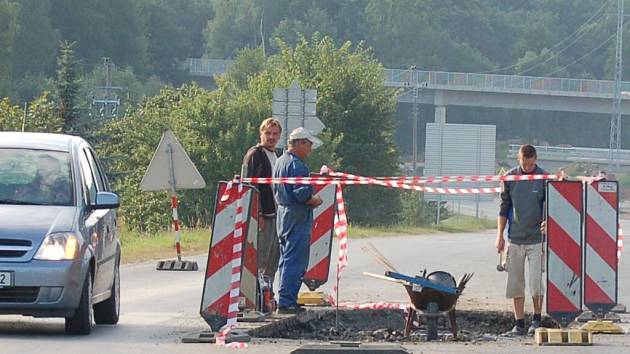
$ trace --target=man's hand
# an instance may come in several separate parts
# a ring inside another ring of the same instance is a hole
[[[498,253],[499,253],[503,252],[505,245],[505,241],[502,235],[503,234],[498,233],[497,236],[495,243],[496,248]]]
[[[265,219],[261,214],[258,219],[258,225],[259,229],[264,229],[265,221]]]
[[[318,195],[313,195],[306,203],[306,205],[308,205],[314,208],[315,208],[322,204],[323,202],[322,198]]]
[[[546,235],[547,231],[546,225],[546,221],[544,219],[541,223],[540,229],[541,233],[541,234]]]

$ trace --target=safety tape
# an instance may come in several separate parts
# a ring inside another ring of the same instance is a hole
[[[348,224],[345,209],[345,205],[341,186],[339,186],[336,193],[337,207],[337,211],[334,222],[334,229],[338,239],[338,245],[339,249],[338,254],[337,276],[336,282],[333,286],[333,296],[329,298],[331,304],[334,305],[339,291],[338,287],[341,277],[341,275],[347,266],[348,262],[348,255],[347,251],[348,245]]]
[[[296,184],[319,185],[333,184],[342,185],[375,185],[390,188],[395,188],[423,192],[443,194],[475,194],[498,193],[501,191],[501,187],[463,188],[447,188],[422,186],[417,184],[461,182],[497,182],[514,181],[545,180],[558,179],[561,175],[553,174],[525,175],[472,176],[439,176],[417,177],[367,177],[350,174],[348,173],[330,172],[328,176],[304,177],[288,177],[272,178],[260,177],[242,178],[243,182],[258,184]]]
[[[226,187],[226,192],[220,200],[224,201],[224,197],[227,195],[226,201],[234,187],[234,182],[238,185],[237,189],[236,210],[233,238],[232,269],[231,273],[232,275],[230,291],[230,299],[228,311],[227,323],[219,332],[215,339],[215,343],[220,346],[235,348],[247,348],[247,343],[236,342],[226,343],[226,340],[232,328],[237,325],[237,320],[239,301],[240,285],[242,246],[244,222],[243,219],[243,207],[242,196],[243,184],[238,181],[229,181]]]

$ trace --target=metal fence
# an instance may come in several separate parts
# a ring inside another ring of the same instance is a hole
[[[213,76],[218,74],[222,74],[226,72],[231,64],[232,64],[233,60],[210,59],[198,58],[188,58],[186,64],[187,69],[191,75],[202,76]]]
[[[419,85],[438,86],[448,86],[471,89],[484,90],[501,90],[512,91],[517,90],[597,94],[612,95],[614,91],[614,82],[605,80],[595,80],[560,78],[504,75],[432,71],[389,69],[385,69],[385,86],[403,87]],[[621,91],[630,91],[630,82],[623,81],[621,85]]]
[[[581,162],[602,163],[607,163],[609,159],[609,149],[601,148],[568,147],[552,146],[535,146],[538,158],[544,160],[567,161]],[[619,150],[616,160],[621,164],[626,165],[630,165],[630,150]],[[509,145],[508,157],[517,157],[520,145],[514,144]]]
[[[550,92],[602,95],[614,95],[614,81],[598,80],[523,76],[492,74],[464,73],[452,72],[394,69],[384,69],[385,75],[385,86],[404,87],[419,85],[434,87],[438,86],[474,90],[513,91],[520,90],[527,91]],[[188,58],[185,64],[191,75],[202,76],[212,76],[225,73],[234,60],[195,58]],[[630,82],[624,81],[621,85],[621,91],[630,91]]]

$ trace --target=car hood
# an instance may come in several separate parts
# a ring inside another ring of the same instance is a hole
[[[0,205],[0,238],[21,239],[26,239],[30,240],[35,244],[41,241],[48,233],[68,231],[73,231],[73,223],[75,216],[75,207],[63,206],[8,205]]]

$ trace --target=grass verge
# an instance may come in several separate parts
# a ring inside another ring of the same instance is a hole
[[[382,237],[404,235],[411,235],[444,232],[472,232],[484,230],[496,227],[495,223],[488,220],[465,216],[457,215],[451,217],[444,221],[438,226],[430,226],[422,227],[399,225],[384,227],[368,227],[351,225],[349,229],[349,237],[353,239],[373,237]],[[176,252],[174,246],[174,232],[165,232],[151,234],[122,230],[121,235],[122,251],[122,263],[130,263],[167,258],[172,259],[176,258]],[[183,256],[203,254],[207,252],[211,229],[191,229],[182,231],[181,243]]]
[[[135,232],[133,231],[121,231],[122,255],[122,263],[131,263],[164,258],[176,259],[175,240],[174,232],[168,232],[166,231],[153,234]],[[189,230],[182,230],[181,244],[183,256],[187,256],[205,253],[208,249],[208,244],[211,233],[210,229],[193,229]]]

